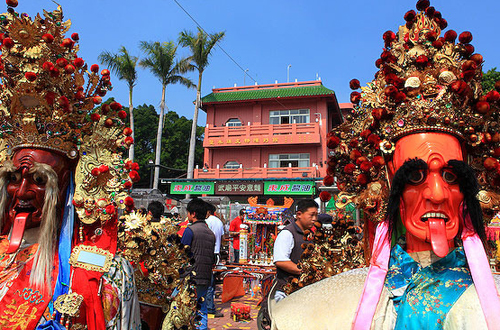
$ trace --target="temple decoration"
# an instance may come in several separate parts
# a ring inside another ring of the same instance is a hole
[[[338,189],[344,193],[357,196],[355,200],[358,205],[365,204],[370,208],[369,217],[375,221],[381,221],[385,206],[379,201],[374,209],[372,201],[363,201],[373,188],[387,195],[385,160],[391,157],[396,141],[406,135],[419,132],[444,132],[457,137],[462,143],[470,164],[475,170],[482,189],[479,195],[486,221],[490,219],[499,211],[499,204],[491,201],[499,199],[500,169],[498,158],[500,154],[499,112],[500,102],[500,84],[496,83],[496,89],[483,94],[481,82],[483,57],[474,52],[471,33],[466,31],[459,35],[451,29],[441,36],[442,30],[447,27],[447,21],[425,0],[421,0],[417,6],[419,12],[410,9],[404,16],[406,23],[395,33],[389,30],[383,34],[384,49],[376,63],[379,70],[375,75],[375,79],[362,88],[357,78],[350,81],[350,87],[355,91],[350,95],[355,107],[343,123],[328,134],[328,146],[335,154],[328,160],[328,176],[324,181],[333,182],[329,177],[336,176]]]
[[[135,276],[138,295],[141,302],[156,306],[161,306],[163,311],[167,314],[162,329],[180,329],[184,327],[194,328],[195,321],[196,299],[195,287],[188,274],[191,263],[189,247],[182,245],[177,234],[178,228],[172,220],[163,217],[160,222],[151,222],[151,214],[143,215],[133,212],[121,218],[119,230],[119,248],[124,256],[135,265]]]
[[[365,266],[365,260],[363,256],[363,245],[358,236],[362,231],[360,227],[355,226],[354,221],[349,214],[341,219],[335,219],[331,225],[323,225],[319,222],[314,222],[315,231],[307,230],[304,233],[308,243],[304,243],[304,251],[297,266],[301,269],[301,274],[299,278],[291,279],[284,289],[289,294],[303,287],[345,271]]]

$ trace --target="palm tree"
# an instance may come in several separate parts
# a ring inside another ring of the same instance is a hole
[[[190,58],[191,60],[191,64],[198,70],[199,76],[197,87],[197,92],[192,127],[190,141],[188,160],[187,178],[193,178],[196,133],[198,114],[198,110],[201,105],[201,90],[202,76],[205,69],[208,65],[211,52],[213,48],[224,36],[226,32],[220,32],[215,34],[209,35],[199,28],[198,27],[198,32],[195,36],[192,32],[185,30],[180,33],[179,40],[179,44],[190,49],[192,54]]]
[[[153,190],[158,188],[162,133],[163,127],[165,103],[166,87],[170,84],[179,83],[188,87],[194,87],[193,82],[187,78],[183,77],[182,74],[194,69],[189,62],[189,58],[185,58],[175,61],[177,46],[173,41],[159,43],[161,42],[150,42],[140,41],[140,49],[148,56],[139,62],[139,66],[149,69],[153,75],[159,79],[162,85],[162,94],[160,106],[160,113],[158,126],[155,156],[155,168],[154,173]]]
[[[132,99],[133,89],[136,84],[137,76],[136,63],[137,65],[138,58],[130,55],[127,49],[123,45],[117,54],[106,51],[102,52],[98,57],[99,61],[104,65],[107,65],[110,71],[117,75],[119,80],[124,80],[127,82],[129,89],[129,103],[130,123],[130,127],[132,131],[132,138],[134,138],[134,127],[133,104]],[[129,159],[133,161],[134,157],[134,144],[131,144],[129,151]]]

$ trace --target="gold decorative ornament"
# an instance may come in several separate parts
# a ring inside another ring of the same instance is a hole
[[[108,272],[112,262],[114,255],[110,252],[106,250],[99,248],[95,246],[90,246],[81,244],[74,247],[71,253],[70,259],[69,261],[72,266],[82,268],[89,271],[95,271],[103,273]]]
[[[83,296],[80,295],[74,292],[65,294],[59,296],[54,303],[54,308],[60,313],[71,317],[75,317],[79,311],[80,306],[83,301]]]

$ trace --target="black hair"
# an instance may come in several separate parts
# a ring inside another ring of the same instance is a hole
[[[303,199],[305,200],[300,200],[297,204],[296,208],[296,212],[306,212],[309,208],[313,207],[315,208],[319,208],[318,204],[312,199]]]
[[[459,188],[464,196],[463,210],[462,208],[464,219],[467,214],[470,216],[472,224],[476,233],[477,233],[484,245],[486,241],[486,236],[481,206],[479,200],[477,199],[477,195],[480,189],[474,170],[469,165],[462,161],[454,160],[449,160],[448,164],[456,175],[457,175]]]
[[[482,241],[486,243],[486,237],[481,208],[477,195],[479,191],[479,186],[474,171],[469,165],[462,161],[456,160],[449,160],[448,165],[457,177],[459,188],[464,197],[464,202],[462,206],[463,216],[469,215],[474,229]],[[392,233],[400,216],[400,199],[407,184],[410,184],[410,175],[416,171],[421,170],[427,170],[427,163],[421,159],[414,158],[406,161],[398,170],[395,174],[393,180],[387,208],[387,219],[389,223],[389,237],[392,237]]]
[[[421,159],[416,158],[414,159],[410,159],[404,162],[404,164],[398,169],[393,178],[392,183],[387,209],[387,218],[389,225],[389,238],[392,237],[392,234],[400,215],[400,198],[406,186],[409,182],[410,175],[414,172],[418,170],[426,170],[427,166],[426,162]]]
[[[208,203],[207,203],[201,199],[197,198],[193,198],[188,204],[187,207],[187,211],[192,214],[194,214],[194,218],[195,218],[200,221],[201,220],[206,220],[207,208]]]
[[[160,218],[164,211],[164,207],[162,203],[158,201],[153,201],[148,204],[148,211],[151,212],[153,219],[160,219]]]
[[[210,214],[210,215],[214,215],[216,210],[216,208],[213,204],[206,202],[205,202],[207,206],[206,206],[207,208],[207,212],[211,213]]]
[[[245,210],[244,209],[240,209],[239,214],[239,216],[243,216],[245,214]]]

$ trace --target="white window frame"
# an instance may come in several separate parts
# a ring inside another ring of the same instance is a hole
[[[293,167],[310,167],[310,153],[296,153],[294,154],[269,154],[269,168],[280,168],[289,167],[290,162]],[[295,162],[297,162],[297,166],[293,166]]]
[[[238,127],[242,126],[242,123],[240,119],[238,118],[231,118],[227,120],[225,124],[226,127]]]
[[[227,161],[223,166],[224,169],[239,169],[240,167],[240,163],[236,161]]]
[[[273,110],[269,112],[269,124],[287,124],[286,122],[288,119],[288,124],[299,123],[310,123],[310,109],[292,109],[288,110]]]

